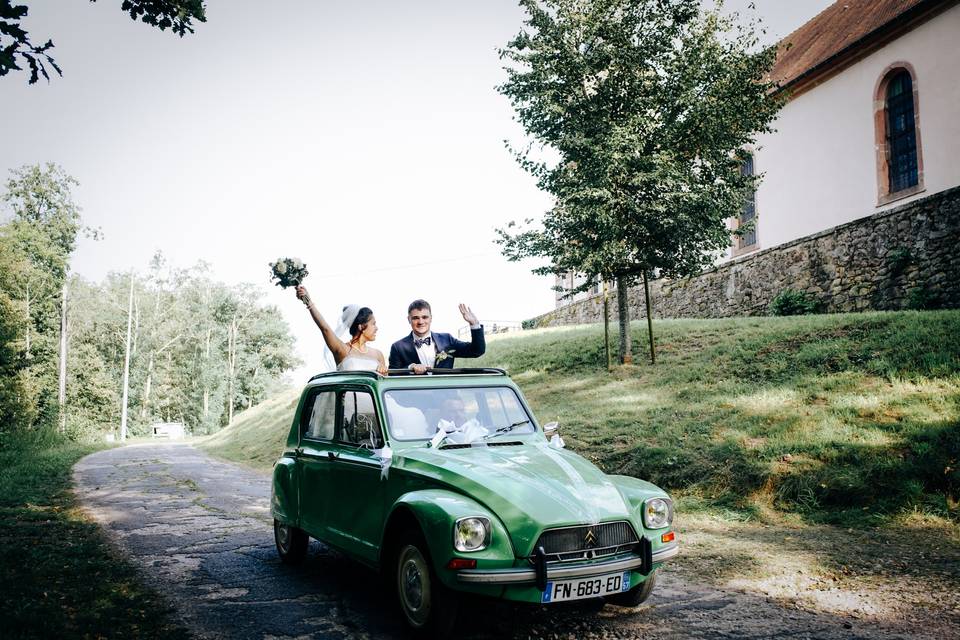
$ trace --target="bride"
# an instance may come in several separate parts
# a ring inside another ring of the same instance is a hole
[[[376,320],[371,309],[353,304],[344,307],[336,332],[329,326],[312,302],[306,288],[301,285],[296,287],[296,295],[308,308],[314,321],[320,329],[325,342],[334,360],[337,371],[364,370],[373,370],[383,375],[387,375],[387,367],[382,352],[366,345],[374,340],[377,332]],[[346,337],[349,330],[349,342],[344,342],[341,336]]]

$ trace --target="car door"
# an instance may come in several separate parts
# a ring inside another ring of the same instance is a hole
[[[381,461],[373,451],[383,446],[382,430],[373,395],[367,387],[341,389],[338,396],[337,429],[333,440],[340,447],[331,465],[332,483],[336,488],[330,499],[326,516],[326,527],[332,543],[371,562],[376,562],[384,515],[384,483],[381,478]]]
[[[300,527],[314,538],[325,539],[325,520],[332,491],[331,465],[338,448],[334,441],[337,409],[337,390],[332,387],[317,387],[308,396],[301,414],[300,436],[300,446],[298,450],[298,484],[300,511]]]

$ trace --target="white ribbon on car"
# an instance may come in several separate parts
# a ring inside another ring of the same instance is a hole
[[[458,426],[453,421],[442,419],[438,420],[437,430],[430,442],[430,448],[436,448],[446,438],[451,442],[455,444],[471,444],[475,442],[482,442],[483,437],[490,433],[489,429],[485,428],[474,418],[473,418]]]
[[[456,424],[452,421],[444,419],[440,419],[437,426],[437,430],[430,442],[430,447],[436,449],[447,435],[457,430]]]
[[[389,470],[392,465],[393,459],[392,449],[388,446],[384,446],[383,448],[374,450],[373,455],[379,459],[381,467],[381,480],[385,480],[388,478]]]

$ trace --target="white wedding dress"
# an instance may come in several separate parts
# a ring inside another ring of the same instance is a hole
[[[371,356],[356,353],[352,350],[336,367],[337,371],[356,371],[367,370],[376,371],[379,365],[379,360]]]

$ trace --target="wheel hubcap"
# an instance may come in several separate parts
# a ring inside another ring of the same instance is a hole
[[[398,591],[405,614],[412,624],[416,626],[422,626],[427,622],[430,612],[430,576],[426,561],[420,550],[411,545],[403,548],[398,561]]]
[[[285,554],[288,551],[290,538],[291,534],[288,526],[280,524],[278,524],[276,529],[278,545]]]

